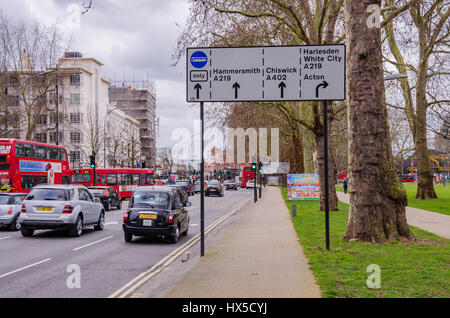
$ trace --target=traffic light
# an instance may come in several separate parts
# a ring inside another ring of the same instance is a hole
[[[252,170],[256,170],[256,163],[253,163],[251,164]]]
[[[90,168],[95,168],[96,165],[95,160],[95,155],[91,155],[89,156],[90,158]]]
[[[146,168],[146,161],[143,161],[141,165],[141,166],[143,169]]]
[[[263,173],[262,172],[263,163],[261,162],[259,162],[259,173]]]

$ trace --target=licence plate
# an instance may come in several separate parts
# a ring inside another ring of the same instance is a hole
[[[140,214],[139,217],[141,219],[157,219],[157,215],[153,214]]]
[[[53,208],[51,207],[38,207],[38,211],[49,212],[53,210]]]
[[[153,221],[152,220],[144,219],[143,222],[143,226],[152,226]]]

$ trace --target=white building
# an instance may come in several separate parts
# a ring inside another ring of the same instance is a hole
[[[94,151],[96,155],[96,162],[98,167],[111,166],[103,161],[106,157],[104,151],[109,152],[108,137],[110,132],[127,127],[128,134],[139,133],[139,122],[129,117],[122,111],[116,109],[109,114],[107,113],[113,109],[110,104],[109,93],[110,83],[101,76],[102,72],[101,68],[103,64],[94,58],[84,57],[78,52],[66,52],[65,57],[60,59],[59,67],[56,71],[58,78],[58,90],[59,100],[58,105],[60,116],[60,139],[59,144],[67,148],[71,167],[81,167],[89,165],[89,157]],[[56,133],[49,133],[48,143],[56,143]],[[134,165],[122,159],[123,164],[128,166]],[[50,124],[57,121],[53,118],[49,118]],[[49,100],[55,102],[57,98],[50,98]],[[126,136],[122,135],[123,141],[127,140]],[[106,139],[106,147],[102,142]]]

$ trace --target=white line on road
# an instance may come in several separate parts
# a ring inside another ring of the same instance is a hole
[[[34,266],[41,264],[50,260],[52,259],[50,258],[48,258],[41,261],[31,264],[15,270],[5,274],[0,275],[0,278],[2,278],[18,272]]]
[[[110,222],[106,222],[105,225],[118,224],[118,221],[112,221]]]
[[[12,236],[8,236],[0,238],[0,240],[3,240],[11,237]]]
[[[104,238],[97,241],[92,242],[88,244],[81,246],[77,248],[73,249],[73,251],[77,251],[78,250],[98,243],[111,238],[115,236],[110,236],[105,238]]]

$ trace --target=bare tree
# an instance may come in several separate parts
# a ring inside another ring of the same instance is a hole
[[[47,114],[47,96],[50,90],[55,86],[56,78],[52,73],[56,73],[58,69],[58,60],[64,50],[62,38],[57,26],[45,27],[37,23],[28,24],[22,20],[14,22],[0,11],[0,99],[1,105],[0,114],[3,124],[0,133],[5,136],[22,137],[26,139],[32,139],[37,127],[37,119],[43,115]]]
[[[83,139],[86,138],[87,142],[87,148],[82,146],[82,151],[86,159],[91,155],[96,155],[96,161],[97,165],[100,161],[99,155],[103,145],[104,139],[103,130],[97,122],[95,117],[95,113],[93,108],[88,106],[87,119],[86,123],[84,124],[84,128],[81,134],[83,135]]]
[[[429,108],[439,120],[440,109],[448,109],[450,98],[448,94],[448,76],[450,72],[449,66],[450,4],[443,0],[416,0],[410,7],[408,13],[403,15],[403,19],[396,25],[392,22],[386,23],[384,27],[391,56],[386,56],[386,61],[392,64],[400,74],[410,75],[411,80],[405,78],[401,80],[401,86],[404,98],[404,107],[412,135],[417,159],[418,183],[416,198],[423,199],[430,199],[437,198],[434,188],[427,141],[427,112]],[[389,6],[394,6],[394,0],[387,0]]]

